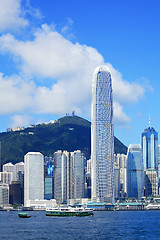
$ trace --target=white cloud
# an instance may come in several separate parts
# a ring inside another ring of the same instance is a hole
[[[27,83],[21,79],[21,78],[16,75],[9,77],[4,77],[2,73],[0,73],[0,98],[0,113],[3,114],[7,114],[24,111],[24,109],[28,109],[32,104],[32,98],[33,98],[32,94],[34,93],[35,89],[33,82]]]
[[[125,103],[132,102],[132,103],[136,102],[141,98],[143,97],[145,92],[145,88],[141,85],[137,83],[133,82],[131,83],[127,81],[124,80],[121,73],[115,69],[113,67],[111,64],[108,63],[106,64],[111,74],[112,78],[113,85],[114,97],[118,102]]]
[[[115,101],[114,102],[113,106],[114,112],[113,110],[114,116],[114,123],[119,127],[128,127],[128,125],[131,120],[131,118],[127,116],[123,109],[122,105]]]
[[[28,25],[28,21],[22,16],[21,5],[21,0],[1,0],[0,3],[0,31],[10,30],[14,30],[18,28],[22,28],[27,26]]]
[[[27,126],[31,123],[32,119],[33,118],[27,115],[15,115],[11,117],[11,125],[12,129],[14,127],[23,127]]]
[[[27,75],[38,78],[43,79],[43,86],[35,85],[31,82],[27,82],[20,80],[20,87],[14,85],[14,80],[7,79],[4,85],[10,83],[8,90],[4,97],[9,96],[9,92],[12,92],[11,97],[13,101],[12,107],[4,101],[4,108],[0,108],[0,113],[9,112],[13,109],[13,111],[24,111],[27,107],[32,113],[51,114],[64,114],[75,109],[77,114],[82,114],[85,108],[85,114],[88,108],[88,118],[90,113],[91,93],[91,85],[94,71],[97,65],[105,64],[102,55],[94,48],[76,43],[75,44],[68,40],[45,23],[41,28],[36,30],[33,40],[22,41],[18,40],[11,34],[6,34],[0,37],[0,51],[12,53],[15,58],[20,60],[18,61],[19,67],[25,76]],[[114,116],[115,122],[122,126],[126,125],[130,122],[130,118],[126,114],[123,109],[124,104],[137,102],[140,98],[144,97],[145,89],[141,84],[127,82],[122,78],[122,74],[115,69],[111,64],[107,64],[112,76],[113,82],[114,104]],[[49,78],[51,87],[47,87],[45,83],[45,78]],[[4,81],[4,77],[0,80]]]

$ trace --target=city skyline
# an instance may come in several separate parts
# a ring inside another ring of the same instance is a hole
[[[159,25],[160,18],[159,14],[160,4],[157,0],[152,4],[151,0],[145,1],[126,1],[120,2],[116,0],[114,2],[101,0],[98,4],[94,1],[83,1],[72,2],[72,0],[59,2],[36,0],[25,1],[17,0],[2,0],[0,15],[0,50],[1,70],[0,81],[1,89],[0,112],[0,133],[10,127],[25,126],[57,119],[75,110],[76,114],[91,121],[91,83],[94,70],[98,65],[107,65],[111,73],[113,82],[114,119],[115,125],[115,136],[123,142],[127,147],[131,144],[141,143],[141,132],[147,127],[149,112],[151,115],[151,124],[159,133],[160,129],[160,116],[156,109],[159,99],[159,83],[158,79],[159,73]]]

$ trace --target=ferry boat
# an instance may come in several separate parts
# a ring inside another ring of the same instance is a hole
[[[28,215],[28,214],[29,213],[18,213],[19,218],[30,218],[32,216]]]
[[[68,216],[93,216],[93,210],[91,209],[89,209],[81,207],[72,207],[69,206],[65,207],[60,207],[48,209],[46,209],[46,216],[63,216],[61,217]]]

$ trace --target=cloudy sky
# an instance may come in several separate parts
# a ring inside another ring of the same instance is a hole
[[[131,143],[141,143],[141,133],[148,125],[149,113],[151,117],[151,124],[159,133],[160,127],[160,113],[159,109],[160,95],[159,79],[160,73],[160,4],[159,0],[121,0],[98,0],[76,0],[54,0],[0,0],[0,131],[4,132],[8,127],[25,126],[57,119],[74,110],[77,115],[90,120],[91,110],[91,87],[94,70],[99,65],[107,65],[112,75],[113,87],[114,109],[115,135],[127,146]]]

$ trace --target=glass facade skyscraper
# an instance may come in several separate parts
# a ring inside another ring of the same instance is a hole
[[[143,156],[144,170],[149,169],[155,169],[157,172],[158,174],[158,134],[153,127],[149,126],[150,127],[146,128],[142,134],[142,142]]]
[[[157,184],[159,176],[158,175],[158,134],[153,127],[150,126],[150,118],[149,121],[149,127],[146,128],[142,134],[142,141],[143,159],[145,175],[145,196],[155,195],[156,197],[158,190],[158,184]],[[150,179],[154,179],[153,181]]]
[[[92,100],[91,119],[92,123],[91,128],[91,155],[92,177],[91,179],[92,183],[92,201],[97,202],[104,202],[104,201],[113,203],[114,199],[114,170],[113,166],[114,162],[114,141],[113,118],[113,111],[112,88],[112,82],[110,72],[108,71],[106,66],[98,66],[95,71],[92,84]]]
[[[140,145],[138,144],[130,144],[127,155],[127,194],[129,198],[141,198],[143,194],[144,188],[144,170],[142,158],[142,150]]]

